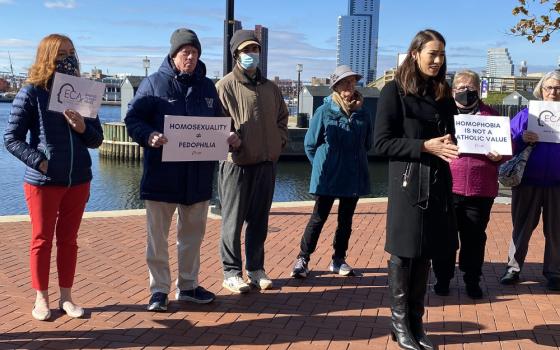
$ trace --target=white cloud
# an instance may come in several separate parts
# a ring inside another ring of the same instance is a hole
[[[45,1],[44,6],[48,8],[57,8],[72,9],[76,7],[76,3],[75,0],[66,0],[64,1]]]
[[[0,38],[0,47],[5,47],[9,49],[17,47],[32,47],[37,44],[30,41],[20,39],[10,38]]]

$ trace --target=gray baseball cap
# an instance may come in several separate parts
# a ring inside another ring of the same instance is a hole
[[[331,82],[329,87],[332,89],[339,82],[343,79],[350,76],[356,76],[358,81],[363,77],[359,74],[352,71],[352,69],[347,65],[341,65],[336,67],[335,71],[331,74],[330,79]]]

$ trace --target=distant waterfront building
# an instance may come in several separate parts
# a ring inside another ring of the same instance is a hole
[[[543,75],[543,73],[532,73],[525,76],[514,76],[504,77],[480,76],[488,81],[489,89],[490,91],[503,92],[524,91],[531,92],[533,91]]]
[[[509,77],[514,76],[514,65],[509,52],[507,48],[490,48],[487,52],[486,74],[491,77]],[[501,90],[501,80],[496,79],[489,83],[489,91],[497,91]]]
[[[259,61],[259,68],[263,77],[267,78],[267,72],[268,50],[268,28],[261,25],[256,25],[254,31],[256,36],[261,44],[261,49]]]
[[[350,66],[352,70],[360,74],[364,77],[363,83],[367,84],[375,80],[377,71],[378,32],[379,28],[379,16],[380,0],[348,0],[348,15],[338,17],[337,44],[337,65],[345,64]]]
[[[10,87],[10,83],[7,79],[1,78],[0,79],[0,92],[4,92],[9,91]]]
[[[226,42],[225,38],[227,38],[228,20],[227,22],[227,18],[224,22],[224,31],[223,60],[223,68],[222,75],[224,76],[228,73],[227,60],[228,56],[232,55],[231,54],[229,43],[230,42]],[[236,20],[234,20],[234,25],[233,32],[242,29],[242,25],[240,21]]]
[[[125,79],[113,76],[111,77],[105,77],[101,79],[101,82],[105,84],[105,89],[103,97],[103,101],[121,101],[121,87]]]
[[[133,75],[125,77],[123,82],[121,86],[121,121],[124,121],[124,119],[128,110],[128,104],[134,97],[142,80],[146,77],[142,76],[131,76]]]
[[[330,78],[324,78],[316,77],[312,77],[311,80],[311,85],[316,86],[326,85],[327,87],[330,83]]]
[[[296,82],[295,82],[291,79],[279,79],[281,78],[277,76],[276,75],[272,81],[277,85],[280,90],[282,95],[285,100],[291,100],[295,98],[296,96]]]

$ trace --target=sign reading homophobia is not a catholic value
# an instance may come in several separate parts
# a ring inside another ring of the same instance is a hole
[[[460,114],[455,116],[455,135],[460,153],[471,154],[488,154],[491,150],[501,155],[512,155],[510,128],[510,122],[508,117],[496,116],[485,116]]]
[[[226,159],[229,147],[227,140],[230,133],[231,119],[227,117],[174,116],[172,115],[165,115],[164,128],[163,132],[168,141],[163,147],[162,161],[166,162],[179,161],[213,161]]]
[[[59,73],[55,73],[49,99],[48,109],[52,111],[63,113],[66,109],[71,109],[76,111],[86,118],[96,118],[105,88],[105,84],[92,80]]]

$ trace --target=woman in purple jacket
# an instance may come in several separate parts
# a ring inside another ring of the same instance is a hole
[[[545,238],[545,246],[543,268],[543,274],[547,280],[547,289],[552,290],[560,290],[560,217],[558,209],[560,200],[560,163],[557,158],[560,153],[560,144],[556,143],[540,142],[536,133],[527,130],[528,118],[528,108],[521,110],[512,120],[511,125],[512,141],[515,155],[519,153],[529,144],[535,145],[527,162],[521,183],[512,189],[512,203],[511,207],[513,230],[509,249],[507,269],[500,282],[506,285],[519,283],[519,275],[527,253],[530,238],[540,219],[541,211],[543,218],[543,231]],[[536,86],[534,94],[537,98],[546,101],[560,101],[560,70],[546,73]]]
[[[468,154],[461,154],[459,158],[452,161],[450,165],[452,176],[453,201],[456,214],[460,241],[459,260],[459,269],[464,272],[463,278],[465,283],[467,295],[474,299],[480,299],[483,294],[479,284],[481,275],[487,236],[485,231],[489,220],[491,208],[498,191],[497,172],[502,156],[495,152],[491,152],[486,155]],[[474,71],[466,70],[455,74],[452,93],[460,114],[499,115],[496,111],[482,103],[479,97],[480,88],[480,78]],[[449,284],[454,275],[456,255],[454,250],[445,257],[433,259],[432,263],[437,282],[434,286],[434,290],[437,295],[445,296],[449,294]]]

